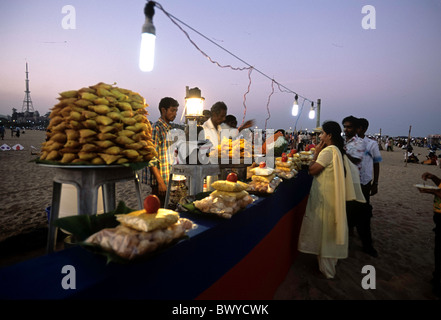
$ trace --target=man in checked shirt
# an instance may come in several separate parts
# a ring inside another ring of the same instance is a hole
[[[173,150],[168,149],[174,141],[167,141],[167,134],[171,129],[170,122],[173,122],[177,114],[179,103],[174,99],[170,97],[161,98],[159,105],[159,110],[161,115],[157,122],[153,125],[152,132],[152,139],[158,153],[158,157],[157,161],[150,161],[149,165],[150,171],[150,184],[152,188],[152,194],[157,195],[161,202],[161,207],[164,207],[168,181],[170,173],[173,157]]]

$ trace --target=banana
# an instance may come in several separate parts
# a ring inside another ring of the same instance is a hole
[[[118,108],[122,111],[131,111],[133,110],[131,104],[127,102],[118,102],[117,104]]]
[[[121,120],[123,116],[122,117],[121,113],[117,112],[109,112],[107,115],[107,117],[111,118],[114,121],[119,121]]]
[[[119,155],[121,153],[122,149],[120,147],[116,146],[111,146],[113,147],[108,148],[104,151],[106,154],[115,155]]]
[[[93,102],[95,100],[99,98],[98,96],[92,93],[86,92],[84,92],[81,94],[81,98],[87,100],[89,100]]]
[[[98,124],[105,125],[109,125],[114,122],[113,121],[112,119],[106,116],[100,115],[101,116],[97,116],[95,119]]]
[[[99,98],[93,101],[95,103],[93,104],[100,105],[109,105],[110,101],[108,99],[104,98]]]
[[[101,97],[111,96],[113,94],[110,91],[105,88],[101,87],[98,87],[96,90],[98,95]]]
[[[80,99],[74,102],[74,104],[78,106],[86,107],[93,104],[93,102],[89,100],[85,99]]]
[[[99,114],[104,115],[108,113],[109,113],[110,109],[109,106],[105,105],[97,105],[93,106],[94,113],[95,112]]]
[[[114,145],[115,145],[115,143],[109,140],[104,140],[106,141],[96,141],[94,142],[95,144],[103,149],[106,149]]]
[[[82,113],[82,115],[87,119],[92,119],[96,117],[97,115],[97,113],[93,111],[85,110]]]
[[[97,127],[97,122],[95,120],[91,119],[88,119],[82,122],[83,126],[89,129],[96,129]]]
[[[78,91],[76,90],[68,90],[70,91],[65,91],[58,94],[63,98],[73,98],[77,97],[78,93]]]

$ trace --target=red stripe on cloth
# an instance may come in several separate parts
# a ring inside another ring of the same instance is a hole
[[[298,253],[297,248],[298,238],[303,217],[306,207],[308,197],[306,197],[299,204],[284,215],[275,226],[250,253],[211,286],[199,295],[195,300],[272,300],[277,289],[284,279]]]

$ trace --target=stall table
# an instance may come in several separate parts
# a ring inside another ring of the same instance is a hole
[[[306,172],[300,171],[296,178],[281,183],[273,195],[266,197],[262,197],[230,219],[225,219],[181,213],[181,216],[191,219],[199,226],[189,232],[188,238],[144,261],[126,264],[107,263],[104,257],[92,253],[81,247],[77,246],[0,269],[0,299],[139,299],[162,300],[219,300],[272,299],[275,292],[285,277],[297,253],[297,240],[312,180]],[[62,271],[64,266],[74,267],[75,277],[75,289],[62,289],[62,279],[68,275]]]
[[[137,196],[139,209],[142,209],[143,203],[141,196],[139,181],[137,174],[132,168],[119,165],[107,166],[109,165],[58,165],[38,164],[41,166],[53,168],[55,175],[53,181],[53,188],[51,210],[49,220],[49,228],[47,246],[47,252],[51,254],[54,250],[56,242],[56,228],[54,224],[59,215],[62,184],[73,184],[78,190],[77,196],[78,210],[78,215],[93,215],[97,213],[98,188],[103,185],[104,210],[108,212],[115,209],[115,183],[125,181],[133,180],[135,183],[135,189]]]

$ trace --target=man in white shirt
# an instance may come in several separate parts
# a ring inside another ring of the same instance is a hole
[[[369,125],[369,121],[361,117],[360,122],[360,126],[358,130],[358,136],[365,141],[366,149],[361,163],[360,176],[360,181],[362,185],[363,192],[365,196],[367,203],[369,203],[370,197],[374,195],[378,192],[378,183],[380,168],[380,163],[382,160],[382,158],[377,142],[364,135]]]
[[[202,125],[206,139],[210,140],[212,144],[212,150],[210,153],[210,161],[213,165],[219,163],[218,154],[218,145],[221,144],[221,135],[222,129],[221,125],[225,120],[227,112],[227,107],[225,103],[221,101],[214,104],[211,108],[211,115],[209,119]],[[211,184],[218,179],[218,176],[207,176],[207,189],[212,191]]]
[[[211,117],[202,125],[205,133],[205,138],[210,140],[213,145],[213,148],[217,148],[217,147],[221,142],[221,133],[222,129],[221,125],[225,120],[227,113],[227,105],[223,102],[219,101],[214,104],[211,108]]]

